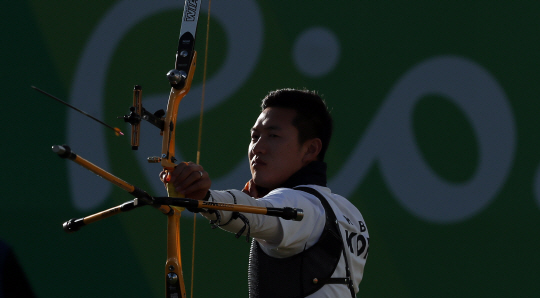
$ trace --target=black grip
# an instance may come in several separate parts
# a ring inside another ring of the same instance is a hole
[[[266,215],[274,216],[284,218],[282,219],[288,220],[301,221],[303,218],[303,210],[298,208],[285,207],[283,208],[267,208],[267,212]]]
[[[52,146],[52,151],[54,152],[60,157],[64,159],[66,159],[75,160],[77,156],[74,152],[71,151],[71,149],[68,145],[64,144],[65,145],[56,145]]]
[[[85,225],[83,218],[76,219],[74,218],[67,221],[63,224],[63,228],[65,232],[70,233],[78,231],[81,227]]]

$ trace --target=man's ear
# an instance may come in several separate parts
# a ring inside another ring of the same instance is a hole
[[[306,148],[307,149],[302,160],[303,164],[306,165],[312,161],[316,161],[320,152],[322,149],[322,143],[321,139],[317,138],[316,138],[308,140],[304,144],[304,148]]]

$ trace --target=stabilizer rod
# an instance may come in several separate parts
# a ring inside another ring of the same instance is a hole
[[[71,160],[123,189],[137,198],[126,202],[118,206],[78,219],[70,219],[63,224],[63,229],[69,233],[77,231],[82,227],[89,224],[120,213],[130,211],[138,207],[149,205],[158,208],[163,214],[170,215],[175,211],[169,206],[174,206],[198,209],[208,209],[240,212],[245,213],[264,214],[264,215],[280,217],[287,220],[302,221],[304,214],[302,209],[286,207],[282,208],[271,208],[243,205],[212,202],[203,201],[185,198],[159,197],[152,197],[145,191],[128,183],[72,152],[69,146],[65,145],[53,145],[52,150],[62,158],[66,158]]]

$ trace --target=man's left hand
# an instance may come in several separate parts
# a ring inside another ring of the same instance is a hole
[[[160,175],[161,180],[166,184],[172,182],[177,192],[183,195],[187,198],[202,200],[204,199],[211,186],[211,180],[208,173],[204,170],[202,166],[191,162],[183,162],[178,164],[172,172],[162,171]]]

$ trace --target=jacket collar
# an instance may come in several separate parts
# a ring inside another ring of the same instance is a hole
[[[289,188],[293,188],[299,185],[307,185],[312,184],[326,187],[327,181],[326,173],[327,167],[327,163],[318,161],[313,161],[298,171],[286,180],[280,187]]]

